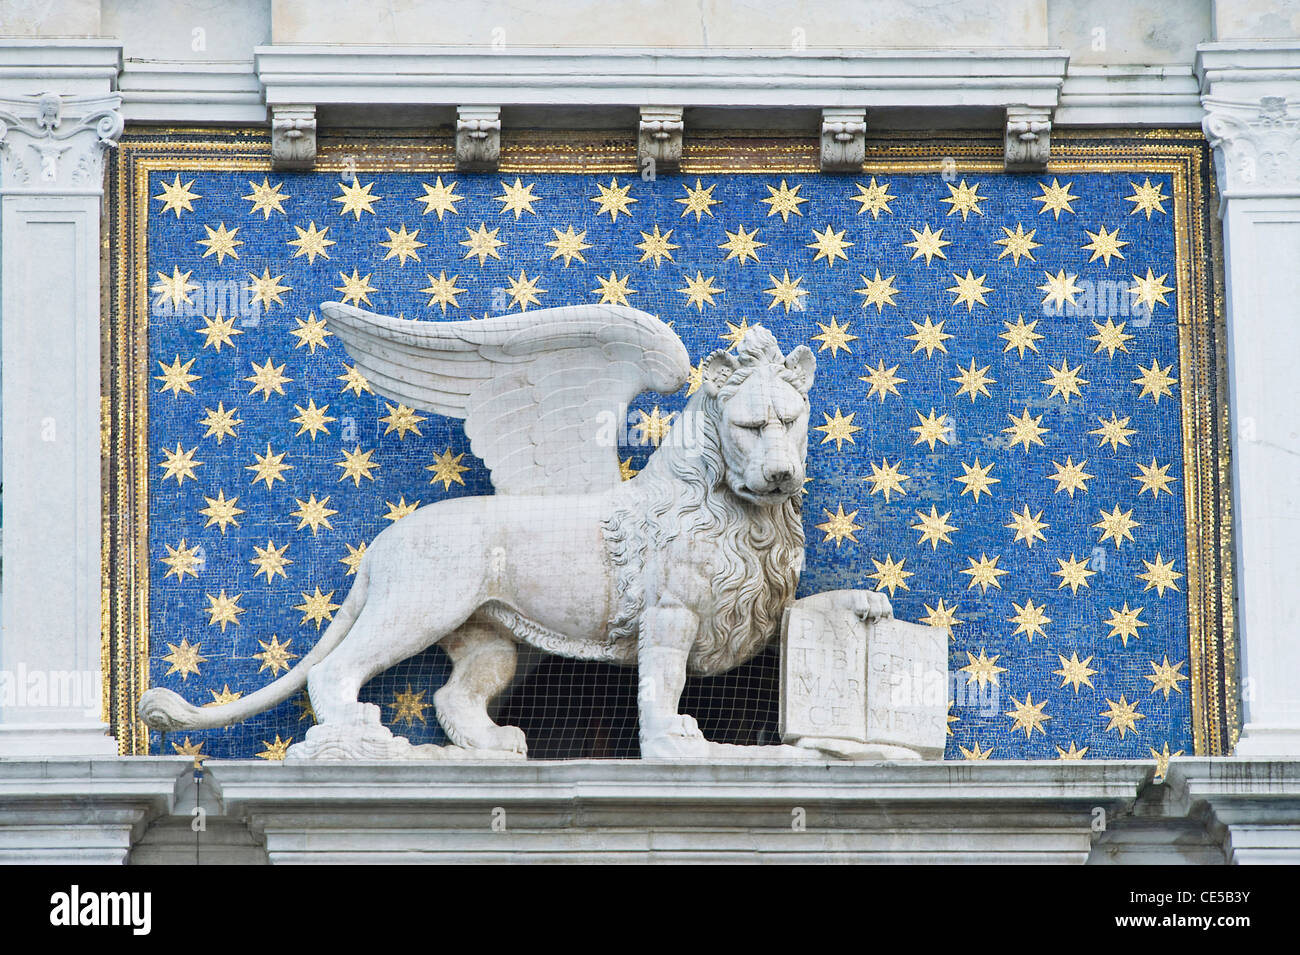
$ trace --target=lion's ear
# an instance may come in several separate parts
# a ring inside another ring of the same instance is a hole
[[[712,397],[716,396],[718,392],[726,383],[739,366],[738,360],[731,354],[723,350],[719,350],[712,353],[703,363],[702,386],[707,394]]]
[[[792,351],[785,359],[785,367],[796,374],[795,386],[803,393],[807,394],[813,383],[816,367],[816,360],[812,351],[806,346],[801,345]]]

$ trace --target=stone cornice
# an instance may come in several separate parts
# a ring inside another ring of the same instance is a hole
[[[105,94],[115,89],[118,75],[122,67],[121,44],[115,40],[40,38],[4,38],[0,43],[0,94],[11,96],[55,91],[65,96],[79,96]]]
[[[1052,49],[925,50],[621,49],[605,50],[516,48],[500,51],[438,47],[268,46],[257,48],[255,61],[122,61],[120,47],[110,40],[6,40],[0,43],[0,88],[33,94],[51,87],[71,96],[120,88],[127,122],[266,123],[266,105],[587,106],[595,109],[660,103],[707,106],[794,109],[932,107],[946,111],[1020,106],[1056,109],[1055,126],[1194,125],[1201,121],[1196,95],[1213,85],[1294,81],[1300,62],[1300,46],[1283,42],[1202,44],[1194,66],[1066,66],[1066,52]]]
[[[740,49],[465,49],[434,47],[265,46],[255,49],[256,71],[265,89],[267,104],[378,104],[638,106],[653,102],[689,106],[817,108],[832,106],[877,107],[956,107],[1055,106],[1066,69],[1068,53],[1053,48],[962,51],[908,50],[793,51]]]
[[[147,61],[127,60],[124,65],[118,81],[123,100],[122,111],[127,122],[216,123],[260,124],[266,122],[267,114],[261,88],[250,61]]]
[[[1054,121],[1059,126],[1085,126],[1200,125],[1203,117],[1197,80],[1190,66],[1072,66],[1065,79]]]
[[[1300,40],[1256,40],[1207,43],[1198,45],[1194,69],[1202,94],[1223,95],[1234,95],[1228,88],[1245,84],[1289,85],[1293,87],[1300,85]]]

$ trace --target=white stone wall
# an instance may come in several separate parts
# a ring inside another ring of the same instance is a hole
[[[1197,44],[1208,41],[1282,39],[1300,36],[1300,2],[1289,0],[968,0],[942,4],[921,4],[900,0],[489,0],[472,4],[451,0],[84,0],[11,0],[0,7],[0,36],[119,37],[127,59],[191,61],[251,60],[253,46],[270,43],[611,47],[898,48],[1058,47],[1069,52],[1073,66],[1192,66]],[[196,44],[195,29],[204,32],[202,44]]]

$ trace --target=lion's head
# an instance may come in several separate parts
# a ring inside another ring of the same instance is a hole
[[[703,364],[701,390],[716,402],[714,421],[727,486],[739,499],[764,507],[782,503],[802,490],[805,475],[809,406],[808,393],[814,378],[816,361],[810,349],[801,345],[785,357],[769,330],[755,325],[746,332],[734,356],[725,351],[715,351]]]
[[[709,584],[716,608],[691,653],[690,666],[697,671],[716,674],[755,654],[777,630],[784,607],[794,597],[803,563],[804,532],[800,516],[800,498],[804,481],[809,408],[807,395],[813,380],[816,359],[803,345],[784,356],[771,333],[760,326],[750,326],[735,355],[719,351],[704,361],[700,386],[674,426],[681,436],[664,442],[635,477],[604,526],[609,558],[619,573],[620,604],[609,638],[632,637],[636,633],[645,598],[642,566],[683,534],[710,540],[717,548],[718,561]]]

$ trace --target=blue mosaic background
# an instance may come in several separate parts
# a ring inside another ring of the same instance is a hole
[[[1026,175],[832,177],[812,175],[627,176],[541,175],[516,177],[363,173],[356,184],[332,174],[153,173],[147,247],[153,307],[150,323],[150,681],[201,703],[264,686],[276,671],[275,646],[303,655],[329,624],[297,608],[318,592],[340,605],[351,583],[345,557],[390,524],[391,506],[492,492],[486,468],[470,452],[460,422],[425,413],[417,432],[390,430],[384,396],[346,388],[347,355],[336,338],[291,334],[319,316],[319,303],[348,297],[377,312],[438,321],[618,298],[671,322],[696,362],[761,321],[787,350],[806,343],[818,354],[804,515],[809,544],[801,594],[847,586],[886,589],[900,618],[941,622],[953,612],[951,669],[958,677],[947,758],[1056,758],[1086,750],[1085,758],[1146,758],[1163,748],[1191,751],[1185,549],[1171,184],[1168,176],[1071,175],[1063,202],[1052,178]],[[437,650],[390,670],[364,691],[394,729],[418,742],[443,740],[428,700],[445,675]],[[311,725],[301,697],[238,726],[166,740],[217,757],[275,757]],[[672,397],[643,397],[636,410],[661,417],[683,407],[687,389]],[[251,468],[268,447],[291,467],[269,485]],[[355,483],[337,465],[356,448],[379,466]],[[1052,477],[1068,457],[1090,475],[1072,495]],[[959,481],[976,460],[998,481],[975,497]],[[1046,432],[1027,448],[1005,430],[1027,413]],[[291,562],[269,577],[252,561],[268,541]],[[327,499],[329,526],[301,527],[301,503]],[[269,359],[285,380],[265,396],[248,379]],[[293,421],[311,401],[330,418],[313,437]],[[240,421],[220,441],[204,421],[219,404]],[[887,464],[909,478],[887,496],[869,477]],[[1007,525],[1025,511],[1043,525],[1029,546]],[[1053,395],[1052,372],[1064,360],[1084,383]],[[1058,573],[1065,559],[1094,571],[1073,591]],[[1126,244],[1105,259],[1087,247],[1100,230]],[[982,588],[966,570],[996,557],[997,578]],[[931,414],[946,428],[931,448],[915,429]],[[430,473],[436,456],[464,467],[449,484]],[[961,371],[974,368],[987,391],[959,395]],[[566,261],[556,245],[571,227],[584,247]],[[218,310],[235,321],[228,335],[203,334]],[[871,394],[870,371],[882,367],[900,380]],[[922,521],[933,509],[949,530],[927,540]],[[1000,239],[1032,232],[1033,246],[1018,256]],[[1107,539],[1104,518],[1118,507],[1127,532]],[[393,252],[393,234],[417,235],[413,256]],[[939,325],[946,336],[928,355],[920,329]],[[309,257],[300,237],[323,232],[330,243]],[[1108,421],[1127,422],[1121,443],[1095,432]],[[232,501],[240,513],[213,522],[212,501]],[[651,448],[630,446],[620,456],[639,469]],[[473,232],[499,242],[483,258],[473,252]],[[1175,380],[1142,393],[1145,369]],[[1036,334],[1022,351],[1007,337],[1026,325]],[[435,304],[442,275],[462,290]],[[1138,480],[1151,461],[1171,482]],[[1086,662],[1083,682],[1070,681],[1070,659]],[[648,254],[656,234],[668,237],[667,255]],[[944,243],[926,259],[924,229]],[[259,186],[284,198],[258,205]],[[1100,347],[1111,328],[1121,346]],[[441,205],[421,197],[451,190]],[[264,276],[277,291],[255,292]]]

